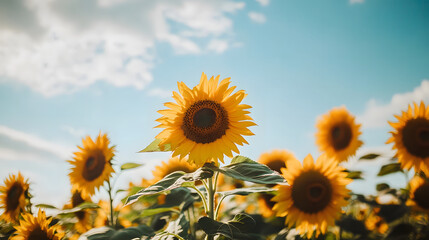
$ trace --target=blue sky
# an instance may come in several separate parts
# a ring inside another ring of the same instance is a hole
[[[9,173],[23,172],[31,181],[36,203],[52,203],[60,206],[69,196],[68,170],[71,166],[64,161],[71,158],[84,135],[96,136],[99,131],[108,133],[113,144],[117,145],[116,163],[120,164],[129,161],[145,163],[146,167],[124,173],[120,178],[119,185],[127,185],[128,181],[139,182],[141,177],[148,177],[153,166],[170,156],[164,153],[144,154],[135,153],[153,140],[159,129],[153,129],[164,102],[171,101],[171,91],[177,90],[176,81],[184,81],[189,87],[197,84],[202,73],[232,78],[232,84],[248,93],[245,103],[253,106],[251,115],[259,125],[251,129],[256,135],[248,138],[250,145],[239,148],[241,153],[256,160],[261,153],[274,149],[288,149],[301,159],[309,153],[319,155],[314,140],[316,118],[334,107],[345,105],[363,125],[362,139],[365,143],[358,155],[375,151],[381,152],[388,156],[392,154],[384,143],[389,138],[387,121],[413,101],[429,102],[429,74],[429,1],[354,0],[350,1],[282,1],[278,0],[240,1],[171,1],[101,0],[89,2],[82,0],[53,1],[19,0],[0,1],[0,164],[0,178],[4,179]],[[364,169],[368,181],[355,182],[351,186],[356,192],[373,193],[365,184],[386,181],[395,186],[403,186],[402,176],[394,175],[389,178],[375,178],[378,167],[384,160],[368,163],[360,163],[353,160],[346,165],[352,169]]]

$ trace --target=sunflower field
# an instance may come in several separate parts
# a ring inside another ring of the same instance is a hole
[[[0,183],[0,239],[23,240],[139,240],[174,239],[187,240],[238,239],[245,240],[274,239],[328,239],[332,240],[373,239],[429,239],[429,107],[423,102],[410,102],[408,108],[397,114],[395,122],[385,122],[391,126],[391,136],[385,143],[391,145],[396,154],[388,163],[379,167],[378,177],[400,172],[407,180],[407,188],[396,189],[383,182],[376,186],[377,194],[373,195],[356,194],[348,189],[349,184],[362,178],[362,171],[352,171],[344,166],[351,157],[364,161],[373,161],[382,156],[376,152],[356,157],[356,152],[365,143],[360,140],[361,125],[344,106],[334,108],[316,120],[315,141],[321,152],[319,156],[308,155],[303,159],[299,159],[289,150],[281,149],[266,151],[256,160],[240,155],[239,147],[248,144],[246,137],[253,135],[251,128],[257,124],[249,115],[251,106],[243,103],[246,93],[230,85],[230,78],[208,77],[203,73],[198,84],[191,88],[178,81],[178,91],[171,94],[175,102],[165,102],[165,108],[158,111],[161,116],[157,120],[160,131],[151,143],[144,143],[140,154],[147,152],[171,152],[171,158],[159,163],[152,172],[152,178],[142,178],[139,185],[130,184],[128,189],[118,189],[115,185],[117,177],[131,169],[142,167],[143,163],[130,162],[118,166],[115,161],[115,140],[100,132],[98,136],[85,136],[75,150],[73,159],[66,160],[69,164],[70,198],[61,208],[32,201],[33,196],[39,193],[31,191],[31,180],[19,172],[13,172]],[[108,197],[97,202],[92,198],[101,191]],[[117,198],[122,198],[119,204],[114,204]]]

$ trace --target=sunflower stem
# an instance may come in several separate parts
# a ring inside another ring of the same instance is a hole
[[[111,227],[115,228],[114,223],[115,223],[114,221],[113,206],[112,189],[110,182],[111,181],[107,181],[108,185],[108,191],[110,206],[110,219]]]
[[[208,212],[208,208],[206,198],[204,195],[197,187],[193,186],[192,188],[195,190],[200,197],[203,203],[204,209],[206,213]]]
[[[220,209],[221,204],[226,197],[227,196],[222,196],[220,199],[218,204],[217,205],[214,216],[214,220],[217,220],[219,211]]]
[[[215,190],[213,186],[213,179],[212,177],[208,179],[208,209],[209,207],[208,215],[211,219],[215,220],[214,215],[214,200]],[[214,236],[212,235],[207,235],[207,239],[210,240],[214,240]]]

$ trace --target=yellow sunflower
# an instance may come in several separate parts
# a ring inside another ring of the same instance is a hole
[[[64,233],[57,232],[58,226],[49,226],[52,220],[53,219],[47,219],[44,211],[39,210],[38,215],[39,216],[35,217],[29,213],[23,214],[23,219],[20,220],[20,225],[16,227],[16,235],[11,238],[11,240],[60,240],[64,235]]]
[[[75,212],[75,216],[77,217],[78,221],[74,226],[77,232],[81,233],[85,233],[86,232],[92,228],[91,223],[90,214],[88,211],[82,210],[84,211]],[[74,190],[72,196],[71,201],[70,208],[72,208],[76,207],[85,202],[91,202],[91,199],[88,197],[84,197],[82,196],[80,191]]]
[[[272,194],[267,193],[263,193],[258,195],[258,199],[257,200],[259,209],[258,209],[262,216],[266,218],[268,218],[274,216],[275,216],[276,213],[273,210],[273,208],[276,202],[275,203],[272,199],[274,195]]]
[[[70,180],[73,186],[73,188],[81,192],[82,196],[86,197],[94,194],[96,189],[103,185],[104,181],[108,181],[114,170],[112,167],[111,161],[114,155],[114,147],[109,147],[109,140],[106,134],[102,134],[100,133],[95,142],[88,136],[82,140],[83,144],[83,147],[77,146],[81,151],[73,153],[75,154],[74,160],[67,161],[73,165],[72,170],[69,174]]]
[[[373,212],[365,219],[365,222],[364,222],[367,229],[371,231],[375,231],[381,234],[382,234],[386,233],[389,228],[388,224],[380,217]]]
[[[259,163],[267,165],[271,170],[276,171],[281,174],[281,168],[286,168],[287,161],[291,159],[296,159],[293,153],[290,152],[285,150],[272,150],[274,151],[264,153],[259,157],[258,161]]]
[[[339,217],[341,207],[347,205],[347,199],[349,190],[346,189],[346,185],[352,181],[346,177],[347,173],[343,172],[344,168],[338,166],[338,162],[332,158],[329,158],[325,155],[320,156],[315,162],[310,154],[303,160],[303,166],[297,159],[291,159],[288,163],[288,167],[282,169],[283,176],[290,185],[289,186],[281,185],[277,185],[278,193],[271,200],[276,202],[272,210],[277,211],[277,216],[286,217],[285,223],[291,228],[294,224],[301,235],[306,232],[308,238],[315,232],[317,236],[326,232],[327,226],[334,225],[335,220]]]
[[[429,212],[429,182],[423,178],[419,176],[415,176],[409,183],[410,187],[410,197],[408,201],[407,200],[407,205],[414,207],[415,209],[420,211]]]
[[[101,207],[97,209],[96,216],[94,224],[94,227],[97,228],[105,226],[110,226],[110,203],[107,201],[101,200],[97,204]],[[120,204],[115,207],[114,208],[114,215],[117,216],[115,225],[116,224],[118,224],[125,228],[133,226],[132,222],[123,217],[122,214],[126,214],[130,212],[130,210],[131,210],[129,206],[124,207],[122,206],[124,205]]]
[[[188,88],[183,82],[178,82],[178,87],[180,94],[173,92],[173,97],[177,103],[170,102],[163,104],[170,109],[157,111],[164,116],[156,120],[161,124],[156,127],[166,128],[155,137],[161,139],[160,146],[170,144],[173,155],[182,158],[189,155],[188,162],[199,167],[205,163],[213,161],[217,164],[219,159],[223,163],[224,156],[233,157],[232,151],[239,153],[236,144],[242,145],[247,142],[242,135],[253,135],[253,133],[247,128],[256,124],[251,121],[251,117],[247,115],[251,106],[240,103],[246,95],[243,89],[232,94],[236,86],[229,88],[230,78],[226,78],[219,82],[219,77],[211,77],[209,81],[204,73],[203,73],[199,84],[192,89]]]
[[[172,157],[174,158],[170,158],[168,162],[162,162],[161,165],[156,166],[152,173],[154,177],[153,181],[151,182],[155,183],[162,179],[169,174],[174,172],[177,171],[182,171],[186,173],[190,173],[195,171],[197,168],[194,166],[185,161],[180,159],[177,157]]]
[[[26,200],[26,196],[28,192],[29,187],[28,180],[25,180],[19,171],[18,176],[10,174],[8,178],[6,178],[4,182],[4,186],[0,186],[0,208],[3,208],[5,210],[1,216],[5,221],[10,222],[17,222],[21,212],[25,212]]]
[[[321,117],[316,124],[318,130],[316,134],[316,143],[319,147],[320,151],[324,152],[329,158],[334,158],[338,161],[346,161],[348,157],[354,155],[359,147],[364,143],[358,139],[358,138],[361,133],[359,129],[361,125],[355,123],[355,117],[349,113],[345,107],[337,107],[339,108],[334,108],[329,112]]]
[[[409,104],[407,112],[403,111],[401,116],[395,116],[398,120],[398,122],[388,122],[396,130],[391,132],[392,136],[386,143],[394,143],[393,149],[397,149],[397,154],[398,160],[401,164],[402,168],[407,169],[414,167],[416,172],[423,171],[429,176],[429,106],[426,107],[422,100],[419,107],[415,102],[414,105],[414,110]]]

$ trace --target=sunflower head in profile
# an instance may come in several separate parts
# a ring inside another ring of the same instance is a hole
[[[415,102],[414,105],[414,110],[409,104],[407,112],[402,112],[401,116],[395,116],[398,120],[398,122],[388,122],[395,130],[391,132],[392,136],[386,143],[394,143],[393,149],[397,149],[397,154],[398,160],[401,164],[402,168],[407,169],[414,167],[416,172],[423,171],[429,176],[429,106],[426,107],[422,100],[419,107]]]
[[[78,221],[74,226],[77,232],[82,233],[84,233],[91,229],[91,223],[90,214],[87,210],[83,210],[74,213]],[[72,208],[76,207],[85,202],[91,202],[91,200],[88,195],[88,197],[86,197],[82,196],[81,192],[77,190],[73,190],[75,191],[72,191],[72,195],[70,203],[64,208]]]
[[[173,91],[173,97],[176,102],[169,102],[164,105],[170,109],[157,111],[164,116],[156,120],[160,123],[157,127],[164,129],[155,137],[161,140],[160,145],[170,144],[173,153],[173,157],[180,155],[181,159],[188,155],[188,162],[199,167],[205,163],[213,161],[217,164],[219,159],[222,163],[224,156],[233,157],[232,151],[240,153],[236,145],[248,144],[242,135],[253,135],[253,133],[247,128],[254,125],[251,117],[247,115],[251,106],[240,103],[247,94],[242,90],[233,93],[235,87],[229,87],[230,82],[230,78],[226,78],[219,82],[219,77],[212,77],[208,80],[206,75],[203,73],[199,84],[192,89],[188,88],[183,82],[178,82],[178,87],[180,94]]]
[[[286,223],[290,228],[294,225],[301,235],[307,232],[307,237],[310,238],[314,232],[317,236],[326,232],[327,226],[334,225],[334,221],[338,218],[341,208],[347,204],[348,191],[345,186],[352,181],[346,178],[347,174],[342,167],[339,166],[337,161],[324,155],[320,156],[315,162],[310,154],[304,160],[302,165],[298,160],[294,159],[288,161],[288,166],[282,170],[282,175],[290,185],[277,185],[278,194],[270,200],[276,202],[273,208],[277,216],[283,217],[286,216]]]
[[[26,199],[28,195],[29,185],[28,180],[25,180],[21,173],[18,173],[18,175],[9,175],[9,177],[5,179],[3,186],[0,186],[0,208],[3,208],[5,210],[1,216],[4,220],[8,222],[12,222],[17,223],[20,213],[25,211]]]
[[[11,240],[59,240],[63,238],[64,234],[65,233],[57,232],[58,226],[54,225],[55,226],[50,226],[52,219],[46,218],[45,212],[39,209],[38,215],[39,216],[35,217],[29,213],[23,214],[23,219],[20,220],[20,225],[15,227],[17,231],[16,230],[16,235],[11,238]]]
[[[80,151],[74,153],[75,157],[72,160],[67,161],[73,165],[69,174],[70,180],[73,186],[73,188],[81,192],[82,196],[86,197],[94,194],[96,189],[103,185],[104,181],[108,181],[114,170],[111,161],[114,155],[114,147],[109,147],[109,140],[106,134],[102,134],[100,133],[95,142],[88,136],[82,140],[83,144],[83,147],[78,146]]]
[[[408,201],[407,200],[407,205],[411,206],[415,209],[420,211],[429,212],[429,182],[423,178],[419,176],[415,176],[410,182],[409,184],[410,188],[410,197]]]
[[[155,183],[162,179],[169,174],[174,172],[177,171],[182,171],[186,173],[190,173],[194,172],[197,168],[184,160],[182,160],[177,157],[173,157],[168,160],[168,162],[162,162],[161,165],[157,165],[153,171],[152,172],[154,178],[152,182]]]
[[[319,119],[316,125],[317,129],[316,138],[316,142],[319,147],[320,151],[324,152],[328,157],[336,159],[338,161],[346,161],[348,157],[354,155],[359,147],[364,143],[358,139],[358,138],[361,133],[359,129],[361,125],[355,123],[355,117],[349,113],[345,107],[341,107],[333,109]]]

